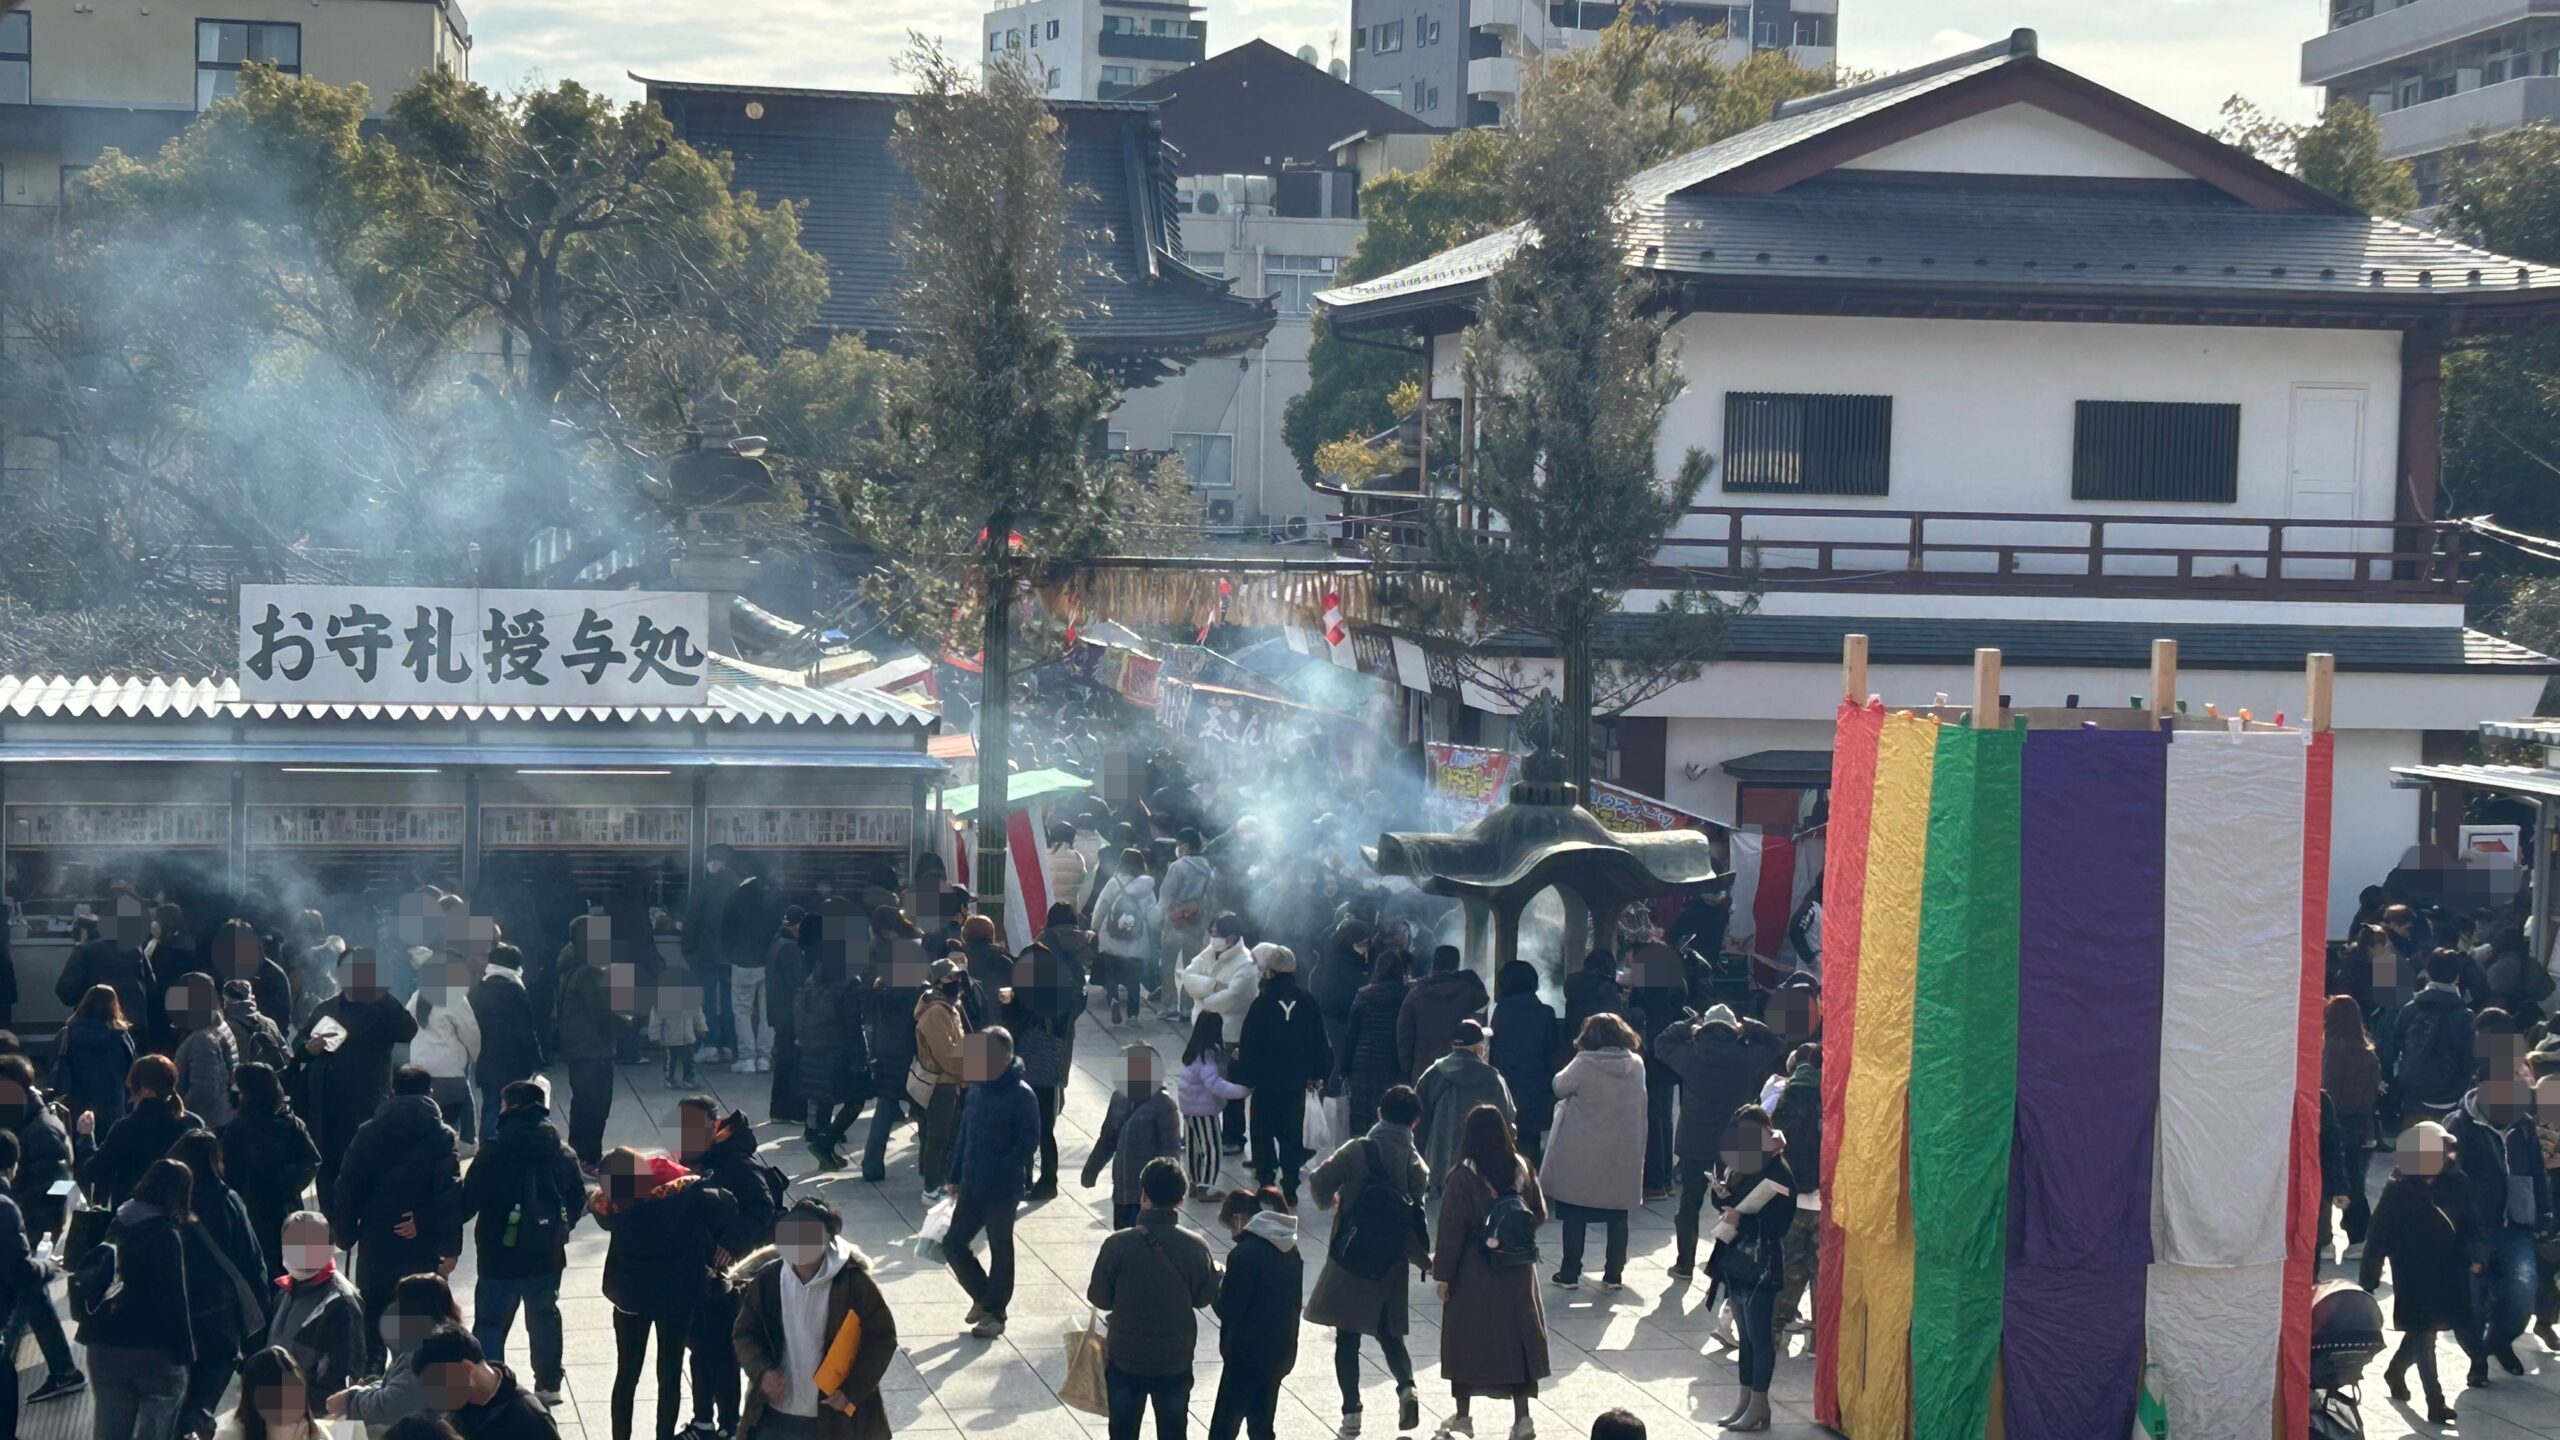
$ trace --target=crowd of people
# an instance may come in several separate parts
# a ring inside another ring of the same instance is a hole
[[[2404,1335],[2383,1376],[2393,1398],[2407,1402],[2413,1369],[2432,1425],[2457,1423],[2435,1363],[2438,1340],[2449,1333],[2467,1359],[2469,1387],[2492,1384],[2492,1369],[2525,1373],[2514,1344],[2530,1329],[2549,1352],[2560,1353],[2560,1038],[2551,1033],[2554,980],[2511,914],[2456,915],[2375,886],[2363,892],[2348,940],[2331,948],[2323,1023],[2321,1132],[2324,1182],[2323,1255],[2341,1238],[2367,1290],[2390,1274],[2394,1322]],[[2393,1164],[2378,1196],[2371,1193],[2369,1157],[2377,1146],[2390,1146]]]

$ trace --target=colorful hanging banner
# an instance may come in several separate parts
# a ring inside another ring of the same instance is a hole
[[[1655,799],[1607,782],[1595,782],[1586,806],[1606,829],[1620,833],[1651,833],[1675,830],[1707,830],[1709,822]]]
[[[1515,759],[1508,751],[1434,743],[1425,746],[1429,775],[1425,806],[1429,828],[1445,833],[1458,831],[1490,814],[1506,797]]]

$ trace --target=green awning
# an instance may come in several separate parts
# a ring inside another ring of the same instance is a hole
[[[1010,777],[1007,794],[1009,808],[1017,808],[1046,799],[1092,789],[1092,781],[1062,770],[1044,769],[1016,774]],[[943,792],[943,808],[947,814],[962,817],[974,815],[978,804],[978,785],[953,786]]]

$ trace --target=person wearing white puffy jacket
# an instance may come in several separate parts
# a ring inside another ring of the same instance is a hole
[[[469,1000],[470,978],[462,962],[448,955],[421,968],[419,989],[409,1006],[418,1030],[409,1045],[409,1063],[426,1070],[434,1080],[433,1096],[446,1122],[464,1139],[464,1153],[470,1153],[469,1137],[475,1136],[472,1075],[483,1044],[480,1029]]]
[[[1224,1035],[1241,1036],[1244,1019],[1258,993],[1261,973],[1251,948],[1243,942],[1240,917],[1231,912],[1220,914],[1212,924],[1206,945],[1184,965],[1176,978],[1181,993],[1191,1002],[1194,1014],[1205,1011],[1221,1015]],[[1223,1150],[1229,1154],[1242,1154],[1246,1141],[1245,1104],[1242,1100],[1230,1102],[1223,1121]]]

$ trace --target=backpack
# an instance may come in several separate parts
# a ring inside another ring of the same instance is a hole
[[[523,1196],[501,1231],[500,1248],[556,1255],[565,1234],[566,1222],[560,1197],[551,1177],[548,1163],[538,1163],[529,1168]]]
[[[244,1013],[226,1013],[225,1023],[232,1033],[240,1064],[256,1063],[268,1066],[281,1077],[290,1066],[292,1055],[279,1027],[260,1012],[251,1011]]]
[[[1481,1233],[1487,1261],[1495,1270],[1536,1266],[1540,1256],[1536,1235],[1538,1222],[1519,1191],[1494,1196],[1483,1222]]]
[[[73,1262],[69,1276],[68,1297],[72,1318],[77,1323],[86,1323],[107,1310],[119,1291],[117,1280],[117,1244],[111,1239],[102,1238]]]
[[[1355,1278],[1373,1281],[1384,1279],[1409,1258],[1413,1237],[1424,1233],[1426,1221],[1422,1204],[1401,1192],[1375,1139],[1362,1139],[1367,1176],[1343,1216],[1332,1259]]]

